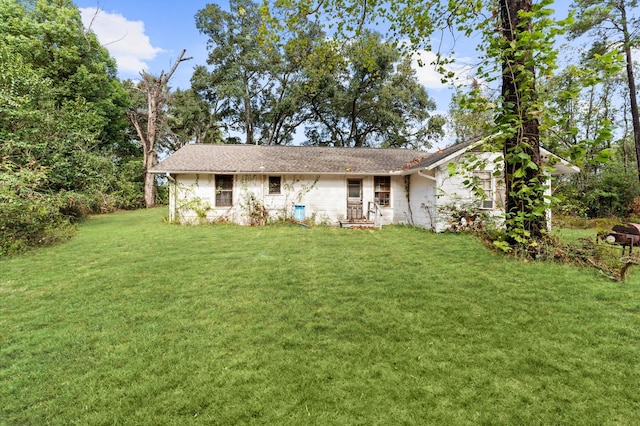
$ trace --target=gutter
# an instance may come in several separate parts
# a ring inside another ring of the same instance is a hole
[[[424,174],[422,171],[423,170],[418,170],[418,175],[429,180],[434,181],[432,182],[437,182],[437,181],[436,177]]]
[[[167,179],[171,185],[168,190],[169,190],[169,208],[170,212],[169,217],[171,221],[176,222],[176,218],[178,217],[177,206],[177,186],[176,188],[177,183],[175,178],[170,175],[172,174],[168,172],[166,173]],[[171,198],[173,198],[173,212],[171,209]]]
[[[267,176],[280,175],[284,176],[305,175],[320,175],[343,176],[352,176],[356,177],[363,176],[401,176],[409,173],[398,171],[355,171],[335,172],[313,171],[306,170],[293,172],[289,171],[285,172],[279,171],[240,171],[236,170],[232,171],[226,170],[222,171],[200,170],[173,170],[169,171],[165,170],[153,170],[149,173],[160,174],[211,174],[246,175]]]

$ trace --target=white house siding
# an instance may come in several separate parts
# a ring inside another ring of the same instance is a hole
[[[459,205],[464,203],[471,202],[473,198],[470,190],[466,188],[462,182],[466,179],[460,175],[450,176],[446,167],[438,167],[436,171],[437,192],[434,205],[435,219],[434,228],[436,232],[442,232],[449,228],[449,218],[446,212],[447,206],[455,204]]]
[[[470,176],[464,173],[458,168],[458,173],[451,176],[446,163],[436,168],[435,173],[437,189],[435,196],[435,205],[436,217],[434,229],[437,232],[442,232],[448,229],[450,225],[449,222],[450,216],[446,213],[449,207],[455,205],[459,206],[467,203],[479,204],[480,202],[470,189],[463,183]],[[484,158],[486,161],[482,171],[489,171],[493,172],[495,166],[495,162],[500,156],[500,154],[490,153],[476,153],[475,155],[480,158]],[[499,199],[494,199],[496,208],[486,211],[493,215],[499,215],[503,212],[499,207]],[[494,190],[498,189],[494,177]]]
[[[240,224],[249,224],[249,211],[248,207],[251,197],[255,200],[262,203],[272,218],[292,216],[295,204],[304,204],[312,199],[308,194],[316,192],[327,183],[310,176],[281,176],[281,194],[270,194],[268,189],[269,175],[234,175],[232,207],[216,207],[215,202],[216,195],[215,182],[215,174],[182,174],[176,176],[170,196],[170,219],[184,223],[192,223],[221,220],[226,220]],[[314,197],[315,201],[308,208],[321,208],[325,201],[335,195],[330,191],[326,191],[325,197]],[[206,216],[200,218],[197,211],[197,207],[206,208]]]
[[[362,179],[363,211],[364,216],[369,202],[373,202],[375,196],[372,176],[342,175],[234,175],[233,207],[215,207],[215,174],[180,174],[175,176],[170,193],[170,220],[186,223],[194,223],[221,220],[225,220],[240,224],[249,224],[247,202],[250,196],[263,204],[270,217],[274,219],[293,216],[294,206],[299,205],[304,206],[305,219],[312,219],[317,223],[324,223],[335,225],[346,219],[347,179]],[[382,224],[389,224],[397,221],[394,211],[406,211],[406,198],[404,194],[404,181],[402,176],[391,176],[391,208],[382,208]],[[281,194],[269,194],[268,186],[269,176],[281,176]]]
[[[406,190],[404,176],[391,176],[391,209],[382,209],[383,211],[387,210],[388,213],[384,219],[383,224],[392,224],[390,223],[404,224],[409,223],[408,206],[406,194]]]
[[[361,179],[363,187],[363,215],[367,215],[368,203],[375,200],[374,175],[355,175],[350,173],[328,174],[281,175],[281,194],[268,194],[269,175],[278,177],[277,173],[263,173],[263,166],[253,168],[264,174],[236,175],[234,179],[233,202],[232,207],[215,207],[215,174],[208,172],[199,173],[172,171],[171,170],[185,170],[179,161],[176,169],[172,169],[170,164],[166,169],[155,173],[167,173],[170,185],[169,213],[171,220],[186,223],[206,222],[221,219],[243,224],[251,222],[246,207],[247,196],[253,195],[257,201],[264,205],[270,217],[274,219],[293,216],[295,205],[304,205],[306,218],[319,222],[336,225],[346,219],[347,179]],[[464,176],[449,176],[446,160],[458,162],[464,157],[464,152],[453,151],[449,157],[443,157],[444,152],[433,162],[424,163],[423,169],[410,169],[410,206],[407,202],[404,177],[400,168],[396,168],[398,174],[391,175],[390,207],[381,207],[382,216],[378,219],[381,224],[406,223],[440,232],[449,228],[447,209],[450,205],[472,202],[479,203],[470,190],[464,186]],[[504,187],[500,188],[494,184],[496,208],[487,212],[497,216],[503,216]],[[555,174],[574,173],[578,169],[563,162],[555,165]],[[488,157],[487,165],[481,166],[486,172],[495,168],[494,161],[500,154],[481,153],[477,155]],[[280,165],[280,170],[286,170],[286,165]],[[547,195],[552,193],[549,187]],[[550,225],[549,214],[547,220]]]
[[[170,183],[170,220],[185,223],[193,223],[210,218],[211,213],[203,209],[213,206],[215,202],[214,179],[214,175],[208,174],[181,174],[179,175],[174,175],[174,181]],[[198,211],[201,207],[206,214],[204,218],[199,218]],[[223,216],[219,211],[217,217]]]
[[[436,211],[435,182],[431,179],[424,177],[417,173],[410,175],[410,193],[412,225],[428,229],[434,229]]]
[[[404,185],[404,177],[400,175],[394,175],[390,177],[391,188],[390,186],[390,206],[380,206],[378,221],[380,224],[385,225],[396,223],[406,223],[407,200],[406,199]],[[362,179],[363,183],[362,187],[363,207],[363,215],[367,218],[367,211],[370,203],[375,203],[375,197],[374,176],[367,176],[363,177],[353,176],[344,177],[345,192],[342,199],[346,200],[346,185],[347,179]],[[340,220],[344,220],[344,212],[340,216]],[[371,220],[374,220],[373,211],[371,214]]]
[[[233,207],[215,207],[215,174],[176,174],[170,193],[170,220],[187,223],[209,222],[219,220],[225,220],[244,225],[249,224],[247,201],[250,195],[263,204],[271,218],[293,217],[294,205],[304,205],[305,218],[320,223],[335,225],[346,219],[347,179],[363,179],[363,211],[365,216],[369,201],[373,202],[375,197],[373,176],[333,175],[281,175],[281,194],[268,194],[268,175],[234,175]],[[448,217],[438,209],[454,202],[458,203],[472,201],[474,195],[462,185],[463,176],[450,176],[445,166],[436,169],[435,181],[413,173],[410,178],[410,207],[406,199],[404,175],[391,176],[391,207],[382,207],[380,221],[383,225],[395,223],[406,223],[440,232],[448,227]]]
[[[313,218],[316,223],[338,224],[338,220],[343,219],[346,213],[346,180],[344,176],[336,175],[324,175],[320,176],[283,176],[283,181],[285,180],[293,185],[291,193],[284,198],[290,198],[284,203],[303,205],[306,219]]]
[[[347,188],[347,180],[362,180],[362,186],[363,216],[367,217],[367,211],[369,204],[374,202],[375,198],[374,177],[357,175],[322,175],[317,182],[315,190],[305,194],[299,203],[305,206],[305,212],[307,216],[315,214],[315,221],[329,223],[335,225],[346,220]],[[406,199],[404,195],[404,183],[402,176],[391,176],[391,207],[381,207],[380,223],[384,225],[398,222],[395,212],[406,210]]]

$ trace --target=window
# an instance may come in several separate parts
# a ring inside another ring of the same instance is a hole
[[[390,202],[391,182],[390,176],[375,176],[374,180],[375,202],[380,206],[390,206]]]
[[[348,189],[348,198],[359,200],[361,199],[361,194],[362,182],[361,180],[357,180],[349,179],[347,183]]]
[[[233,175],[215,175],[215,191],[216,195],[215,200],[216,207],[231,207],[233,204]]]
[[[480,196],[481,200],[481,209],[494,209],[494,191],[492,173],[491,171],[478,171],[473,173],[476,180],[476,193]]]
[[[281,177],[279,176],[269,176],[268,186],[268,193],[271,194],[281,194]]]

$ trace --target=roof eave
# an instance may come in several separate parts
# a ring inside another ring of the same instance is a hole
[[[453,152],[447,156],[439,160],[434,163],[427,166],[422,169],[423,170],[431,171],[439,167],[444,164],[448,163],[457,157],[464,154],[468,151],[478,146],[482,145],[484,143],[484,139],[482,139],[470,144],[458,150]]]
[[[540,152],[542,156],[547,158],[547,163],[549,158],[554,158],[554,164],[548,166],[552,168],[551,175],[568,175],[575,174],[579,173],[581,169],[577,166],[571,164],[566,160],[549,151],[544,148],[540,148]]]

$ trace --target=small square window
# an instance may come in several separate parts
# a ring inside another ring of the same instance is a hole
[[[271,194],[281,194],[281,177],[279,176],[269,176],[268,189],[268,193]]]

